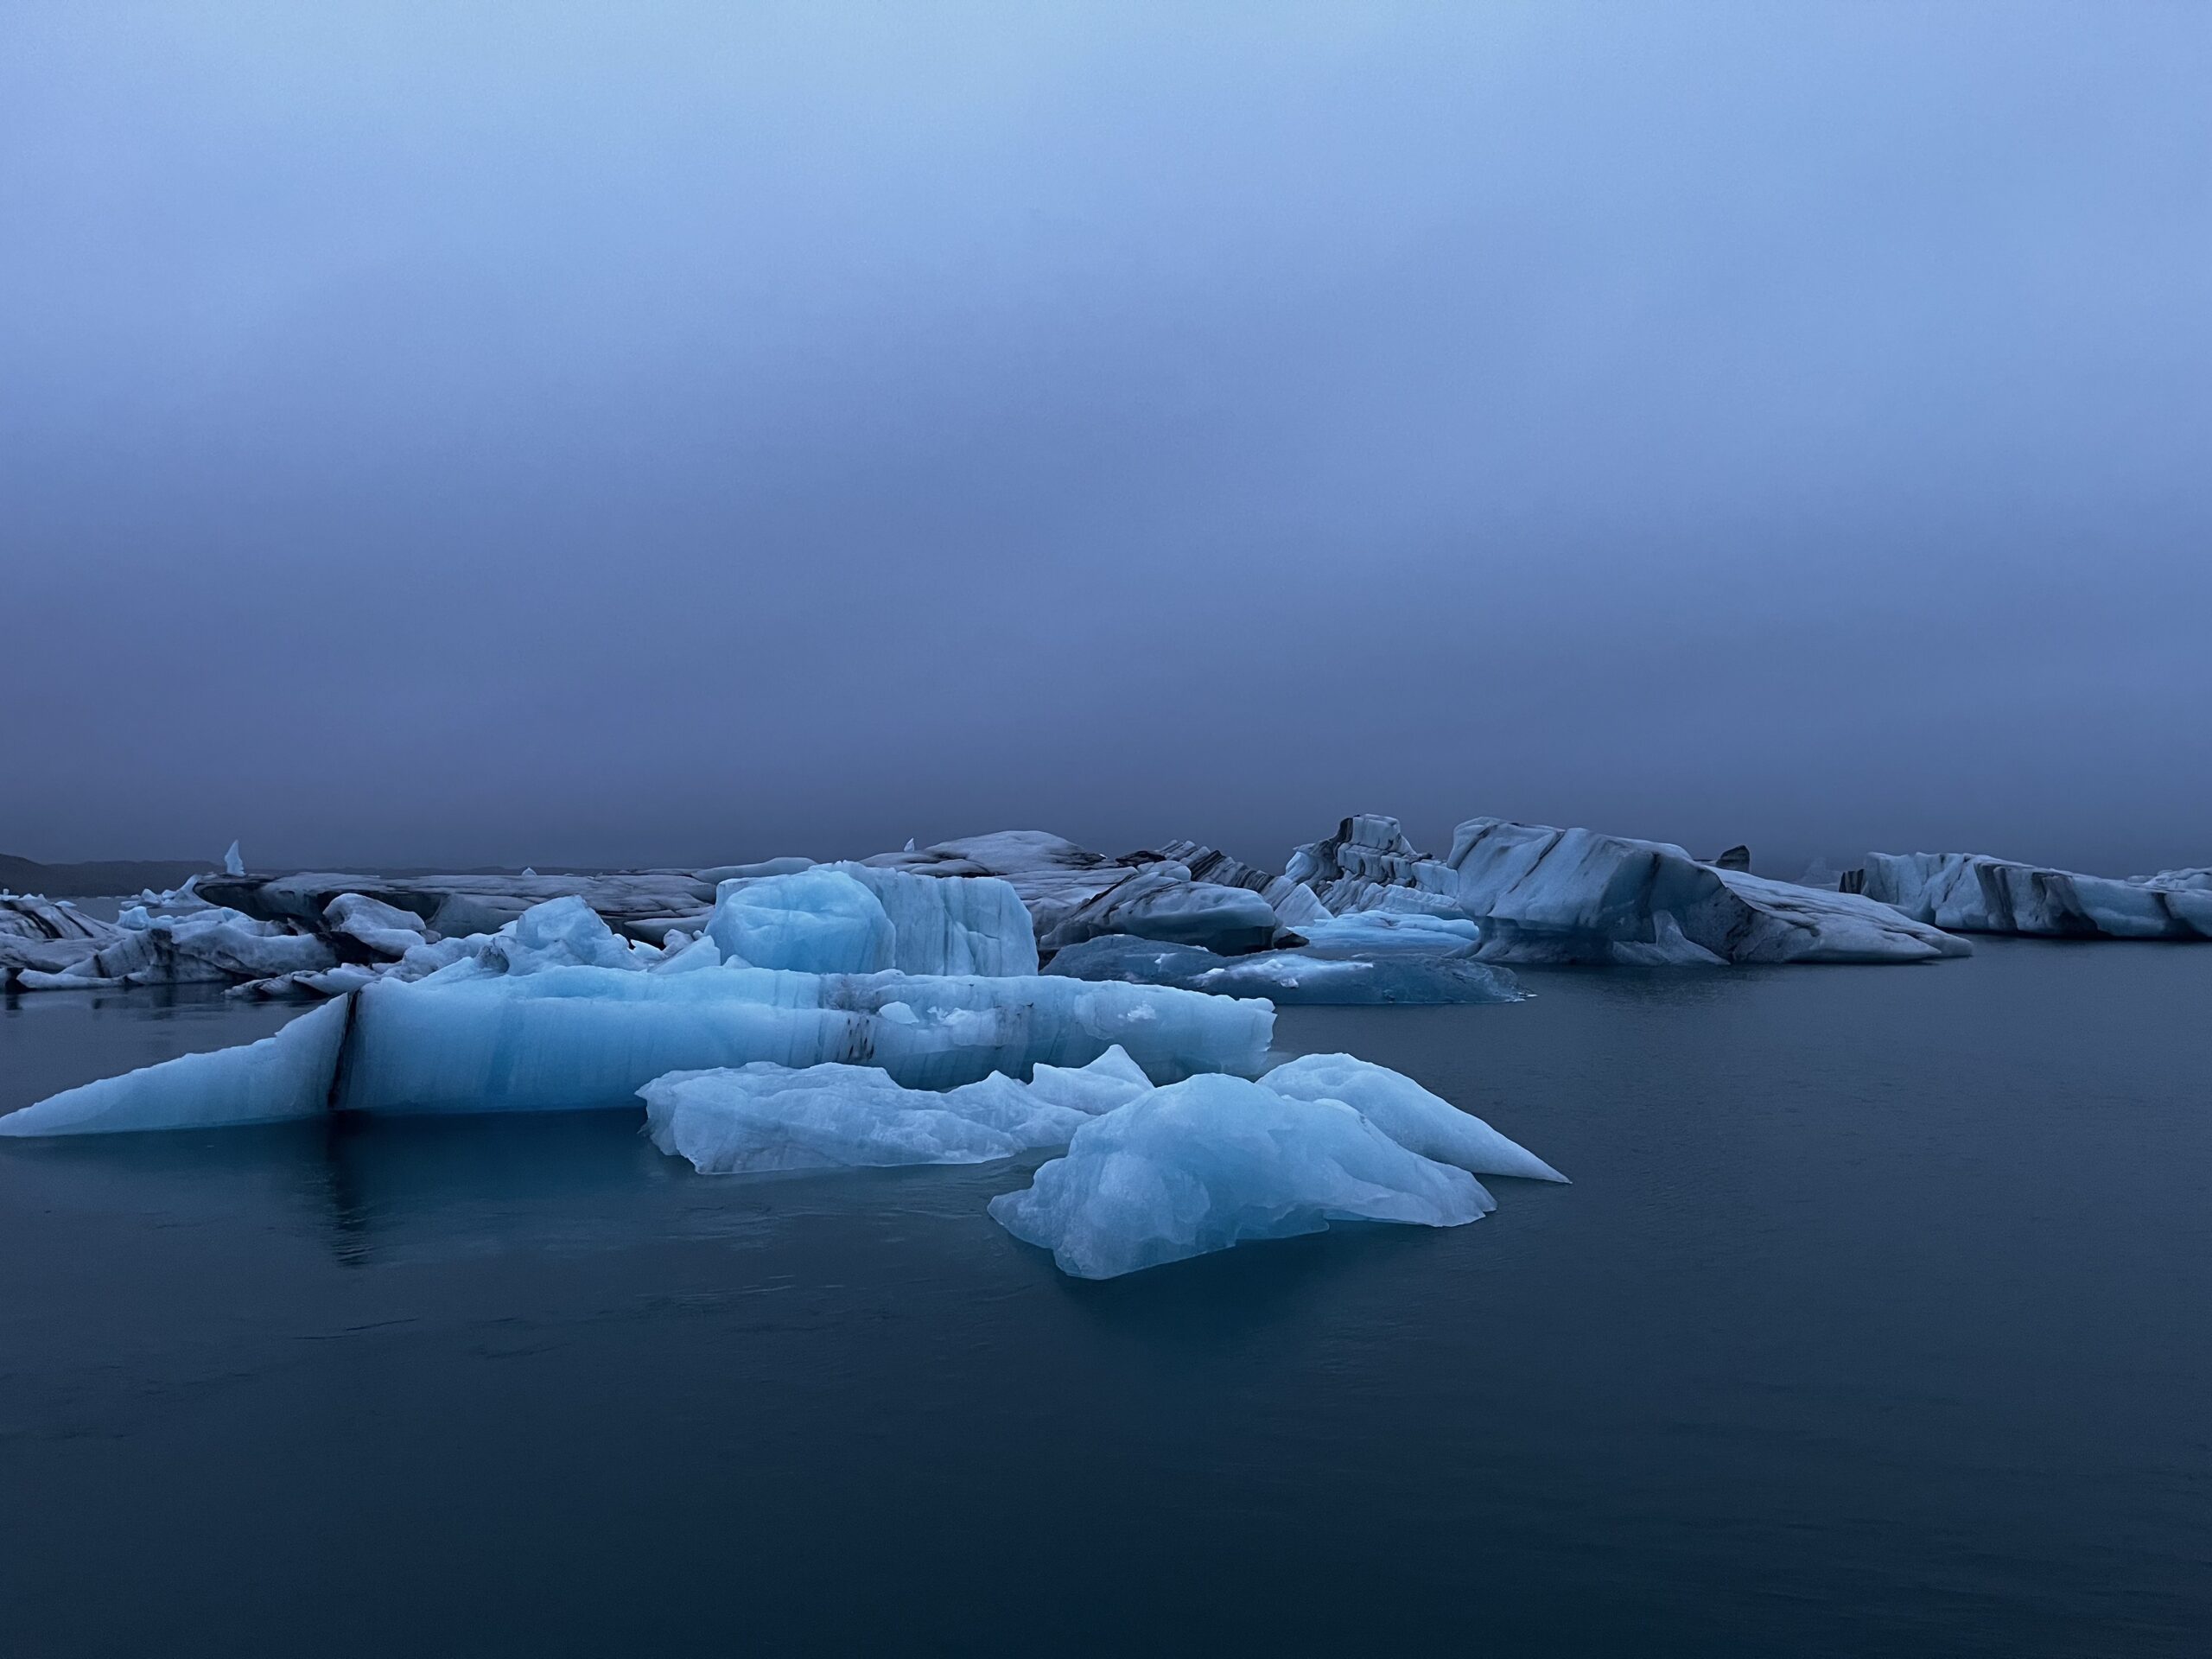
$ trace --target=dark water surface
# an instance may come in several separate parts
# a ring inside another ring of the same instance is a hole
[[[702,1178],[654,1153],[624,1116],[0,1142],[0,1638],[10,1655],[508,1655],[1220,1649],[1685,1654],[2203,1654],[2212,1641],[2212,949],[1999,944],[1935,968],[1526,975],[1539,998],[1515,1007],[1286,1012],[1286,1046],[1347,1049],[1408,1071],[1564,1168],[1569,1189],[1497,1181],[1498,1213],[1457,1231],[1340,1230],[1090,1286],[1067,1281],[983,1214],[1027,1165],[760,1180]],[[213,999],[67,996],[0,1005],[0,1108],[149,1058],[262,1034],[286,1015]]]

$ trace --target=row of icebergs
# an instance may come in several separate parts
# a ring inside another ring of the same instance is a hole
[[[340,1113],[556,1112],[644,1103],[654,1144],[710,1174],[984,1160],[1064,1147],[1025,1189],[993,1201],[992,1214],[1076,1276],[1108,1277],[1254,1240],[1315,1231],[1343,1219],[1459,1226],[1496,1208],[1478,1175],[1563,1179],[1535,1155],[1401,1075],[1342,1054],[1270,1064],[1274,1010],[1267,1001],[1039,973],[1032,914],[1006,880],[848,865],[725,879],[697,933],[671,928],[658,944],[625,938],[576,894],[536,904],[489,935],[405,948],[420,976],[375,975],[259,1041],[97,1081],[0,1117],[0,1136],[34,1136],[271,1123]],[[365,927],[384,901],[353,894],[346,918]]]
[[[2126,880],[2083,875],[1970,854],[1874,855],[1832,888],[1753,876],[1742,847],[1704,861],[1672,844],[1478,817],[1459,824],[1444,856],[1420,854],[1393,817],[1363,814],[1344,819],[1334,835],[1296,849],[1281,875],[1191,841],[1110,858],[1042,831],[1005,831],[828,868],[942,879],[996,877],[1029,918],[1029,935],[1006,960],[947,959],[946,972],[1032,972],[1268,997],[1280,1003],[1424,1003],[1514,1001],[1511,965],[1566,963],[1648,966],[1929,961],[1966,953],[1961,932],[2073,938],[2212,938],[2212,871],[2195,868]],[[377,978],[419,979],[554,899],[576,899],[627,940],[659,948],[673,935],[696,938],[726,885],[797,874],[818,867],[798,857],[695,870],[588,874],[385,876],[338,873],[249,875],[233,847],[225,868],[167,894],[143,893],[111,924],[39,896],[0,893],[0,986],[27,990],[212,982],[257,996],[341,995]]]
[[[40,898],[0,893],[0,967],[19,989],[229,982],[237,994],[329,997],[268,1039],[92,1083],[0,1118],[6,1137],[208,1127],[365,1113],[538,1112],[643,1106],[655,1145],[709,1174],[995,1160],[1065,1147],[991,1212],[1077,1276],[1103,1277],[1349,1219],[1458,1226],[1495,1208],[1478,1176],[1562,1179],[1529,1152],[1401,1075],[1341,1054],[1270,1065],[1278,1002],[1509,1002],[1519,995],[1508,963],[1591,963],[1652,966],[1933,960],[1967,950],[1953,930],[2164,938],[2212,937],[2212,873],[2110,881],[1961,855],[1875,856],[1834,892],[1753,877],[1740,848],[1708,862],[1669,844],[1477,818],[1460,825],[1445,857],[1418,853],[1393,818],[1362,815],[1296,852],[1279,875],[1190,842],[1112,859],[1040,832],[1006,832],[845,864],[791,859],[693,871],[571,876],[249,875],[233,847],[224,871],[127,906],[111,924]]]

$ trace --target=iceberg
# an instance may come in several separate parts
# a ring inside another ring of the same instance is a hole
[[[705,931],[731,963],[806,972],[863,974],[888,970],[931,975],[1020,976],[1036,974],[1039,957],[1028,913],[1011,885],[995,878],[931,878],[855,863],[723,881]]]
[[[1193,881],[1249,889],[1262,894],[1284,925],[1303,931],[1306,924],[1326,920],[1330,913],[1310,888],[1300,882],[1249,866],[1221,851],[1192,841],[1179,840],[1166,843],[1157,850],[1160,857],[1187,868]]]
[[[1259,1083],[1213,1075],[1162,1087],[1077,1128],[1064,1156],[1040,1166],[1028,1188],[994,1198],[989,1213],[1016,1237],[1052,1252],[1060,1270],[1080,1279],[1106,1279],[1256,1240],[1283,1238],[1324,1230],[1335,1221],[1367,1220],[1448,1228],[1476,1220],[1496,1206],[1487,1192],[1468,1172],[1409,1152],[1352,1107],[1333,1099],[1292,1099]]]
[[[205,877],[199,883],[201,896],[259,920],[317,931],[331,902],[346,894],[359,895],[416,915],[438,934],[454,937],[494,932],[537,905],[563,897],[577,898],[623,933],[656,944],[672,925],[696,931],[715,899],[716,885],[686,871],[548,876],[445,874],[403,877],[311,871],[264,879],[243,875]]]
[[[1152,1086],[1139,1074],[1134,1091],[1124,1075],[1135,1067],[1117,1046],[1087,1068],[1038,1068],[1049,1076],[1027,1085],[999,1073],[944,1091],[903,1088],[880,1068],[830,1064],[798,1071],[770,1064],[669,1074],[644,1085],[648,1134],[661,1152],[686,1159],[701,1173],[719,1173],[990,1161],[1034,1148],[1063,1145],[1092,1114],[1082,1101],[1120,1102]]]
[[[1858,887],[1866,899],[1889,905],[1917,921],[1958,931],[2050,938],[2184,940],[2212,939],[2212,875],[2202,870],[2169,871],[2147,878],[2120,879],[2081,874],[1972,854],[1874,854],[1869,855]]]
[[[1045,972],[1090,981],[1160,985],[1219,995],[1266,998],[1280,1005],[1422,1006],[1512,1002],[1522,998],[1510,971],[1474,960],[1469,941],[1457,935],[1422,953],[1394,938],[1392,950],[1370,955],[1340,954],[1347,941],[1340,938],[1324,948],[1281,950],[1230,958],[1199,948],[1110,934],[1056,952]]]
[[[887,912],[873,893],[852,878],[823,868],[724,884],[705,931],[728,963],[811,973],[869,974],[890,969],[894,955],[894,930]]]
[[[73,984],[112,986],[177,983],[216,983],[320,971],[337,966],[337,956],[321,940],[221,907],[201,906],[173,913],[156,914],[143,904],[124,910],[112,934],[91,953],[60,974],[37,978],[22,976],[26,988],[56,988]]]
[[[359,994],[355,1036],[341,1073],[336,1102],[342,1109],[393,1112],[550,1110],[622,1107],[645,1084],[666,1073],[770,1062],[796,1069],[824,1063],[877,1066],[907,1088],[945,1089],[1000,1071],[1025,1077],[1035,1065],[1084,1065],[1118,1043],[1149,1076],[1171,1080],[1215,1069],[1256,1075],[1273,1033],[1273,1009],[1265,1002],[1198,995],[1173,989],[1036,977],[816,975],[744,967],[667,975],[598,967],[556,967],[523,975],[493,974],[468,963],[415,983],[381,980]]]
[[[825,1064],[877,1068],[907,1089],[945,1090],[1002,1072],[1019,1079],[1044,1066],[1053,1104],[1071,1087],[1052,1070],[1089,1066],[1118,1046],[1145,1077],[1168,1081],[1215,1070],[1255,1076],[1264,1065],[1274,1015],[1269,1004],[1154,988],[1039,977],[813,975],[743,967],[671,973],[623,967],[563,964],[506,950],[459,960],[416,982],[383,975],[315,1013],[339,1010],[346,1038],[332,1078],[308,1070],[257,1074],[251,1120],[322,1111],[453,1114],[626,1108],[645,1084],[671,1072],[738,1067],[762,1060],[795,1070]],[[211,1096],[200,1074],[219,1055],[166,1062],[111,1081],[132,1100],[133,1127],[184,1127],[243,1120]],[[77,1118],[49,1112],[50,1100],[1,1120],[12,1134],[71,1132]],[[1104,1074],[1083,1086],[1092,1092],[1115,1084]],[[276,1106],[285,1077],[298,1092]]]
[[[1029,1086],[1033,1096],[1049,1104],[1068,1108],[1088,1116],[1099,1116],[1150,1091],[1154,1084],[1120,1045],[1114,1045],[1096,1058],[1080,1067],[1039,1064],[1034,1068]]]
[[[397,961],[428,938],[428,926],[420,917],[365,895],[349,893],[336,898],[325,909],[323,921],[334,946],[344,940],[371,959]]]
[[[348,1028],[350,1004],[341,999],[296,1017],[271,1037],[230,1049],[188,1055],[65,1091],[0,1117],[0,1136],[22,1136],[236,1126],[316,1116],[326,1110]]]
[[[1338,1101],[1355,1109],[1395,1142],[1427,1159],[1464,1169],[1471,1173],[1564,1183],[1567,1178],[1480,1119],[1450,1104],[1403,1074],[1344,1053],[1311,1054],[1278,1066],[1259,1079],[1264,1087],[1292,1099]]]
[[[1045,954],[1103,934],[1118,933],[1198,945],[1231,955],[1272,944],[1283,922],[1262,894],[1244,887],[1195,880],[1188,867],[1148,852],[1112,859],[1043,831],[1002,831],[870,858],[869,866],[931,876],[995,876],[1010,882],[1030,914],[1039,950]]]
[[[1410,848],[1395,819],[1372,815],[1344,819],[1337,836],[1300,849],[1289,866],[1338,915],[1397,907],[1471,919],[1479,928],[1483,961],[1671,966],[1795,963],[1872,963],[1928,961],[1967,954],[1965,943],[1857,894],[1805,888],[1700,861],[1671,844],[1478,817],[1459,825],[1447,858],[1426,859]]]
[[[0,890],[0,985],[13,984],[22,973],[48,977],[67,973],[122,936],[120,928],[82,913],[72,904],[31,894],[17,894]]]
[[[1295,849],[1286,868],[1286,878],[1307,886],[1331,914],[1339,916],[1379,908],[1417,911],[1471,920],[1457,903],[1452,871],[1436,861],[1423,857],[1407,840],[1397,818],[1363,813],[1343,818],[1337,834]]]

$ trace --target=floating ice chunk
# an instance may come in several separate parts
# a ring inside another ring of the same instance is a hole
[[[63,1092],[0,1118],[0,1135],[21,1136],[229,1126],[315,1116],[325,1110],[347,1030],[349,1004],[341,999],[294,1019],[275,1035],[251,1044],[212,1052],[188,1055]]]
[[[616,934],[582,898],[569,895],[536,906],[493,935],[478,942],[470,955],[439,971],[447,977],[487,975],[526,976],[560,967],[586,966],[614,969],[642,969],[658,957],[649,947],[639,948]]]
[[[1279,1238],[1325,1230],[1334,1220],[1374,1220],[1441,1227],[1476,1221],[1495,1205],[1472,1174],[1408,1152],[1352,1108],[1337,1102],[1291,1099],[1258,1084],[1225,1077],[1202,1077],[1156,1090],[1077,1128],[1065,1156],[1042,1165],[1029,1188],[993,1199],[989,1213],[1017,1237],[1052,1252],[1059,1268],[1077,1278],[1104,1279],[1255,1240]]]
[[[1450,952],[1395,950],[1366,957],[1340,957],[1319,949],[1269,951],[1230,958],[1194,947],[1114,935],[1090,940],[1055,954],[1046,972],[1091,981],[1163,985],[1221,995],[1267,998],[1281,1005],[1433,1005],[1507,1002],[1522,1000],[1517,983],[1510,971],[1471,960],[1463,942],[1455,939]]]
[[[856,864],[839,864],[768,877],[733,879],[723,883],[706,931],[733,963],[814,973],[869,973],[886,970],[938,975],[1034,975],[1038,951],[1028,913],[1011,885],[993,878],[935,878]]]
[[[1149,1091],[1154,1085],[1122,1046],[1116,1043],[1086,1065],[1072,1067],[1039,1064],[1035,1068],[1029,1086],[1033,1095],[1048,1104],[1070,1108],[1092,1116],[1114,1109]]]
[[[694,873],[699,879],[711,885],[731,880],[747,880],[793,874],[814,868],[815,861],[807,857],[786,856],[752,862],[706,868]]]
[[[1331,913],[1345,915],[1382,906],[1433,909],[1442,913],[1459,913],[1452,871],[1438,861],[1422,857],[1405,837],[1397,818],[1364,813],[1343,819],[1335,835],[1296,849],[1286,868],[1286,879],[1307,885]]]
[[[0,892],[0,984],[25,975],[25,988],[33,988],[82,964],[105,944],[122,936],[119,927],[82,914],[74,906],[53,902],[41,896]]]
[[[1262,894],[1284,925],[1306,932],[1307,924],[1326,920],[1330,913],[1309,887],[1300,882],[1254,868],[1217,849],[1192,841],[1178,839],[1160,848],[1160,855],[1186,868],[1194,881],[1247,888]]]
[[[1192,880],[1185,866],[1168,863],[1132,872],[1040,932],[1039,950],[1057,950],[1107,933],[1121,933],[1234,953],[1266,947],[1281,930],[1281,920],[1262,894],[1245,888]]]
[[[1306,948],[1317,954],[1348,957],[1380,954],[1471,952],[1479,941],[1479,928],[1465,917],[1441,915],[1425,908],[1400,909],[1386,906],[1300,925],[1296,931],[1306,940]]]
[[[722,883],[707,931],[729,963],[809,973],[870,974],[893,967],[897,938],[891,918],[876,896],[854,877],[832,868],[817,868],[755,880],[736,879]]]
[[[351,939],[373,957],[396,961],[425,941],[427,927],[421,917],[372,898],[356,893],[345,893],[332,900],[324,909],[323,921],[331,934]]]
[[[1002,880],[987,877],[937,878],[854,862],[828,867],[861,883],[882,906],[893,930],[893,960],[887,965],[904,973],[935,975],[1033,976],[1038,971],[1038,947],[1029,915],[1014,887]]]
[[[231,998],[254,1001],[276,1001],[308,997],[331,997],[358,990],[394,969],[394,964],[341,963],[334,968],[319,971],[287,974],[249,981],[231,988],[226,995]]]
[[[321,940],[278,924],[261,922],[225,907],[200,907],[178,915],[156,914],[142,905],[121,912],[118,936],[73,971],[86,977],[114,978],[132,984],[219,982],[318,971],[336,966],[336,957]]]
[[[1981,855],[1952,854],[1877,855],[1869,855],[1863,875],[1863,893],[1921,921],[1961,931],[2056,938],[2183,939],[2212,939],[2212,896],[2198,871],[2175,871],[2138,880],[2098,877],[2020,864]]]
[[[669,926],[681,925],[695,930],[715,898],[715,886],[689,873],[664,871],[594,875],[522,876],[457,874],[389,878],[359,873],[302,872],[270,879],[213,877],[202,879],[201,893],[258,918],[315,929],[330,901],[347,893],[366,895],[425,918],[433,930],[449,938],[494,932],[534,906],[561,897],[577,896],[615,928],[642,937],[655,937]]]
[[[1122,933],[1235,952],[1266,946],[1279,930],[1280,919],[1261,893],[1193,879],[1189,867],[1147,851],[1113,859],[1043,831],[1003,831],[877,856],[868,863],[936,877],[997,876],[1012,883],[1031,916],[1040,951],[1052,951],[1103,934]]]
[[[668,935],[660,959],[650,964],[649,971],[660,974],[683,973],[722,966],[721,952],[713,939],[703,935],[696,939],[689,939],[680,930]]]
[[[1062,1145],[1090,1116],[1078,1108],[1048,1102],[1036,1089],[998,1074],[943,1092],[903,1088],[880,1068],[831,1064],[800,1070],[758,1062],[741,1067],[675,1073],[651,1081],[639,1091],[646,1103],[648,1132],[662,1152],[683,1157],[702,1173],[741,1173],[817,1168],[988,1161],[1032,1148]]]
[[[234,877],[242,876],[246,873],[242,858],[239,841],[234,839],[223,856],[223,868],[225,874]]]
[[[1268,1004],[1140,986],[1091,984],[1062,978],[819,976],[726,967],[709,972],[648,973],[603,968],[555,967],[524,975],[441,974],[412,984],[388,976],[359,995],[354,1037],[338,1089],[342,1108],[373,1111],[470,1112],[620,1108],[645,1084],[667,1073],[770,1061],[795,1069],[824,1062],[879,1066],[906,1088],[946,1089],[1000,1071],[1023,1077],[1036,1065],[1084,1065],[1119,1043],[1147,1075],[1172,1080],[1209,1070],[1257,1073],[1273,1033]]]
[[[1288,872],[1314,886],[1325,905],[1338,915],[1397,903],[1467,916],[1480,924],[1484,960],[1514,963],[1613,963],[1667,966],[1732,963],[1925,961],[1967,954],[1964,943],[1851,893],[1816,892],[1700,862],[1675,845],[1483,817],[1460,823],[1449,856],[1424,859],[1407,842],[1395,819],[1369,816],[1345,819],[1336,836],[1298,850]]]
[[[1649,964],[1929,960],[1966,953],[1960,942],[1851,895],[1821,893],[1700,863],[1679,846],[1478,817],[1459,825],[1446,863],[1457,877],[1452,896],[1483,921],[1484,954],[1510,960],[1622,961]]]
[[[1259,1080],[1265,1087],[1292,1098],[1337,1100],[1356,1109],[1398,1144],[1435,1161],[1450,1164],[1478,1174],[1564,1182],[1566,1178],[1547,1163],[1491,1128],[1487,1122],[1450,1104],[1405,1075],[1343,1053],[1308,1055],[1276,1067]]]

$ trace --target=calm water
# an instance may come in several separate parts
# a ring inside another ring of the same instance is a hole
[[[1497,1181],[1498,1214],[1456,1232],[1338,1231],[1093,1286],[1068,1282],[982,1214],[1027,1166],[754,1181],[702,1179],[652,1152],[623,1116],[0,1143],[0,1626],[11,1655],[359,1655],[1257,1649],[1674,1653],[2202,1654],[2212,1639],[2212,949],[1987,944],[1974,961],[1928,968],[1528,975],[1539,999],[1509,1008],[1289,1011],[1286,1046],[1349,1049],[1411,1071],[1567,1170],[1571,1189]],[[0,1005],[0,1107],[151,1058],[259,1035],[286,1016],[213,1000],[64,997]]]

